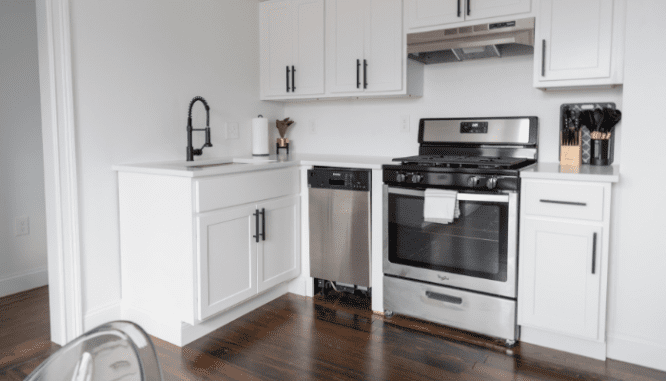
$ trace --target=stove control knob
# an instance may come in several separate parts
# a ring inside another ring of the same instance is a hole
[[[420,183],[423,178],[424,177],[418,174],[413,174],[411,177],[412,184],[413,183]]]
[[[468,182],[467,182],[469,187],[476,187],[479,185],[480,179],[478,176],[473,176],[469,178],[468,177]]]
[[[396,181],[399,182],[403,182],[407,179],[406,178],[405,174],[400,173],[396,175]]]
[[[496,187],[497,183],[497,178],[495,177],[490,177],[492,178],[488,178],[486,182],[486,187],[489,189],[493,189]]]

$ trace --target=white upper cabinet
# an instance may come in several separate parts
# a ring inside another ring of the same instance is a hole
[[[327,86],[330,94],[342,94],[396,92],[402,91],[404,87],[404,68],[406,61],[405,44],[403,26],[403,9],[402,0],[328,0],[326,8],[327,42]]]
[[[465,8],[465,20],[473,20],[489,18],[530,12],[531,8],[531,0],[465,0],[466,3]]]
[[[407,0],[406,4],[407,24],[409,29],[428,27],[447,24],[464,21],[462,5],[463,0]]]
[[[530,12],[532,0],[406,0],[407,28],[408,32],[419,32],[445,25],[450,24],[473,20],[492,18]]]
[[[365,63],[364,77],[365,91],[373,93],[395,91],[402,91],[404,86],[403,77],[405,61],[404,46],[406,42],[404,38],[403,19],[403,7],[402,0],[370,0],[368,9],[369,15],[365,33]]]
[[[535,57],[534,80],[536,88],[607,85],[622,84],[624,30],[624,0],[539,0],[535,38]]]
[[[365,0],[328,0],[326,9],[327,31],[327,66],[328,90],[332,93],[340,93],[359,92],[363,91],[363,67],[366,20],[369,16],[368,8],[369,2]]]
[[[284,0],[286,1],[262,3],[260,7],[261,31],[260,55],[261,99],[299,97],[324,93],[324,0]]]

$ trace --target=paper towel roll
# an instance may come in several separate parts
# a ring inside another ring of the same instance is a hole
[[[269,140],[268,119],[258,116],[260,117],[252,119],[252,152],[253,156],[269,156]]]

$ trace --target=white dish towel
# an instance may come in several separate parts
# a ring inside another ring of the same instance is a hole
[[[424,221],[442,224],[448,224],[460,216],[460,212],[457,197],[458,192],[454,191],[437,189],[425,189],[424,216]]]

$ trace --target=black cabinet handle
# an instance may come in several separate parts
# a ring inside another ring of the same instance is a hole
[[[360,77],[360,70],[361,64],[359,59],[357,59],[357,89],[360,89],[361,84]]]
[[[592,274],[595,274],[596,270],[596,249],[597,243],[596,245],[597,239],[597,233],[594,233],[593,236],[593,244],[592,263]]]
[[[367,71],[368,65],[367,60],[364,59],[364,89],[367,89],[368,85],[367,75]]]
[[[258,212],[261,214],[262,218],[262,234],[261,232],[262,240],[265,241],[266,239],[266,233],[265,214],[265,208],[262,208],[261,212]]]
[[[295,83],[295,75],[296,71],[294,66],[292,66],[292,92],[295,92],[296,88]]]
[[[457,3],[457,17],[461,17],[461,0],[458,0]]]
[[[253,235],[253,238],[255,238],[255,242],[257,242],[258,243],[260,238],[259,229],[259,212],[257,209],[253,215],[255,216],[255,227],[256,235]]]
[[[290,69],[288,65],[286,68],[286,86],[287,92],[290,92],[290,85],[289,83]]]
[[[578,202],[574,202],[564,201],[552,200],[542,199],[539,201],[543,203],[560,204],[564,205],[581,206],[587,206],[587,204],[586,203]]]
[[[544,38],[542,41],[542,74],[541,72],[542,77],[545,77],[545,68],[546,62],[545,64],[546,58],[546,41]]]
[[[426,296],[431,299],[440,301],[459,305],[463,302],[462,298],[452,296],[444,294],[437,293],[429,291],[426,291]]]
[[[470,7],[471,0],[467,0],[467,16],[469,16],[471,12],[471,5]]]

